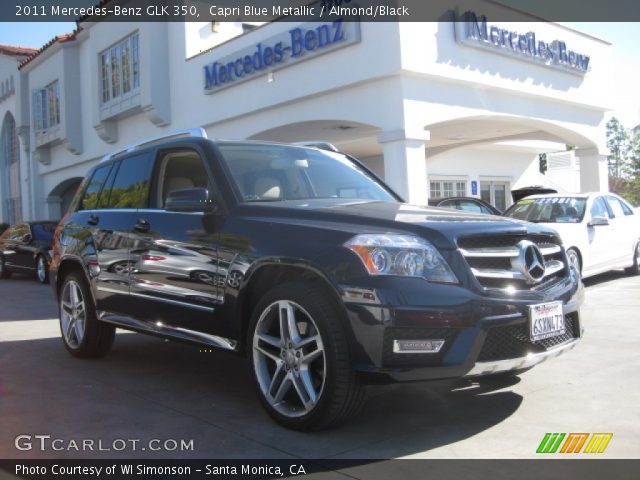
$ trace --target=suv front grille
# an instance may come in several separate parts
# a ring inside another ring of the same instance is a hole
[[[539,290],[549,287],[567,275],[562,248],[552,236],[538,235],[531,235],[526,237],[521,235],[484,236],[464,237],[458,240],[459,250],[466,260],[474,276],[484,288],[518,290]],[[519,264],[521,252],[519,244],[522,240],[526,240],[537,246],[543,256],[545,269],[544,276],[537,281],[533,281],[524,274]]]
[[[523,357],[530,353],[537,353],[546,351],[569,341],[580,336],[578,316],[576,312],[565,315],[565,334],[534,342],[530,341],[529,326],[527,321],[514,325],[493,327],[488,330],[484,345],[478,358],[478,362],[483,362],[512,359]]]

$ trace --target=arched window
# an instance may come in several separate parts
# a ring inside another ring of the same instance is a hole
[[[8,111],[3,121],[0,136],[0,166],[2,167],[3,187],[3,216],[6,222],[12,224],[22,221],[22,207],[20,191],[20,163],[19,144],[15,121],[12,115]]]

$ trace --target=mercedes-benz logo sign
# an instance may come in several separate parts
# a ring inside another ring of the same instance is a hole
[[[528,284],[534,284],[540,281],[545,276],[545,269],[544,258],[539,248],[533,243],[527,240],[523,240],[518,243],[519,255],[517,259],[517,269],[524,275],[525,279]]]

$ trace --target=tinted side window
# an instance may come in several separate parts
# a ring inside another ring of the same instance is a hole
[[[151,156],[147,154],[142,154],[123,159],[120,163],[111,187],[106,189],[103,195],[108,195],[105,199],[101,199],[100,203],[103,208],[116,208],[120,209],[131,208],[146,208],[148,204]]]
[[[0,235],[0,240],[8,239],[10,238],[13,231],[13,228],[9,227]]]
[[[610,206],[614,212],[616,217],[620,217],[624,215],[624,216],[633,215],[633,211],[627,204],[616,197],[608,196],[607,200]]]
[[[54,232],[57,224],[49,223],[44,223],[42,224],[32,224],[32,229],[33,235],[35,240],[44,241],[52,241]]]
[[[613,213],[614,217],[620,218],[624,216],[624,212],[620,203],[616,198],[611,196],[606,197],[609,207]]]
[[[96,169],[87,185],[79,205],[78,210],[89,210],[96,209],[98,205],[99,196],[106,178],[111,168],[111,165],[107,165]]]
[[[594,201],[590,212],[592,217],[600,216],[607,218],[612,218],[607,207],[603,198],[598,196]]]
[[[31,233],[30,228],[28,224],[19,224],[14,227],[10,235],[10,239],[12,240],[21,241],[26,234],[30,234]]]

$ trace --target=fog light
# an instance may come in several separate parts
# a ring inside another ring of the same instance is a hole
[[[393,352],[396,353],[420,354],[427,353],[438,353],[446,342],[442,339],[425,339],[423,340],[394,340],[393,345]]]

